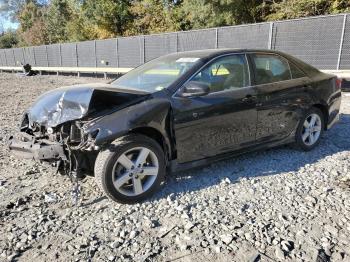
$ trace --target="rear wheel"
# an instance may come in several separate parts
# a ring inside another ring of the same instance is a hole
[[[115,141],[106,149],[100,152],[95,163],[95,177],[99,186],[106,194],[112,200],[122,203],[134,203],[142,201],[154,193],[159,187],[165,175],[165,159],[163,150],[157,142],[147,136],[139,135],[130,135],[121,138]]]
[[[313,108],[308,111],[304,117],[300,122],[296,134],[296,143],[302,150],[308,151],[312,149],[318,145],[324,129],[324,117],[322,111],[317,108]]]

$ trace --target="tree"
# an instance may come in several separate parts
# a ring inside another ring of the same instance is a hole
[[[177,30],[179,29],[172,19],[173,15],[172,13],[174,6],[167,4],[167,5],[161,0],[145,0],[141,1],[134,1],[130,8],[130,13],[132,14],[133,18],[126,31],[124,34],[127,35],[145,34],[165,32]]]
[[[207,0],[189,0],[183,2],[179,11],[181,18],[177,20],[187,26],[187,29],[192,28],[196,29],[238,24],[247,23],[251,23],[261,21],[261,19],[258,15],[258,7],[262,1],[244,0],[215,0],[211,1]]]
[[[5,17],[12,20],[13,21],[17,21],[18,16],[24,7],[24,6],[30,2],[33,2],[30,0],[0,0],[0,14]],[[49,0],[37,0],[34,2],[40,5],[45,5],[47,4]]]
[[[101,0],[97,1],[93,0],[84,0],[82,6],[82,10],[83,14],[89,21],[93,25],[95,33],[98,35],[98,38],[103,38],[114,37],[118,35],[122,35],[124,31],[125,31],[131,17],[129,9],[130,5],[130,1],[126,0]]]
[[[46,25],[43,19],[39,18],[34,21],[32,27],[29,28],[25,31],[20,31],[20,35],[19,44],[21,46],[33,46],[39,45],[48,44],[49,42],[47,34],[47,30]]]
[[[26,2],[26,0],[20,0],[16,1],[8,0],[0,0],[0,14],[5,17],[9,19],[15,20],[16,19],[18,14],[23,7],[23,6]]]
[[[53,43],[64,42],[69,40],[68,36],[67,27],[68,23],[72,17],[72,12],[73,12],[71,4],[68,0],[52,0],[45,13],[45,20],[47,32],[47,35],[49,43]]]
[[[45,11],[45,7],[40,5],[33,1],[28,1],[23,7],[17,17],[20,23],[19,32],[21,40],[20,45],[37,45],[44,44],[48,43],[47,33],[47,29],[44,15]]]
[[[17,32],[11,31],[7,31],[9,32],[5,32],[1,34],[0,35],[0,49],[6,48],[10,48],[15,47],[18,43],[18,37],[16,33]]]
[[[67,34],[69,41],[81,41],[93,39],[98,39],[101,37],[97,32],[96,34],[96,29],[94,25],[90,22],[89,23],[89,19],[84,16],[81,12],[75,11],[74,11],[71,18],[67,23],[66,28]]]
[[[350,12],[350,1],[346,0],[336,0],[331,4],[330,9],[331,13],[346,13]]]
[[[173,31],[197,29],[257,22],[286,19],[334,13],[350,12],[350,0],[221,0],[97,0],[0,0],[0,17],[10,18],[20,23],[17,33],[17,45],[21,46],[96,39],[104,39],[118,36],[157,33]],[[9,41],[10,36],[6,36],[6,42]]]
[[[290,19],[304,17],[321,15],[344,12],[348,12],[350,7],[350,2],[345,0],[331,0],[333,1],[325,0],[280,0],[278,1],[273,1],[272,3],[268,4],[270,9],[266,19],[270,21],[277,20]]]

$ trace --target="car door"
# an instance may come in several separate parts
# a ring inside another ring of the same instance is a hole
[[[261,143],[270,141],[281,140],[289,136],[295,129],[302,113],[301,105],[306,104],[308,100],[308,96],[305,90],[310,86],[310,80],[297,66],[290,62],[285,58],[276,54],[268,53],[255,53],[249,55],[251,60],[254,73],[254,82],[258,93],[257,114],[258,116],[256,137],[257,143]]]
[[[191,78],[190,81],[203,83],[209,85],[210,93],[204,96],[192,97],[185,97],[181,96],[181,89],[173,98],[173,104],[174,128],[176,140],[177,156],[178,162],[181,163],[206,158],[241,148],[252,144],[255,140],[257,113],[255,106],[256,93],[255,88],[250,86],[250,75],[246,54],[235,54],[220,57],[211,62]]]

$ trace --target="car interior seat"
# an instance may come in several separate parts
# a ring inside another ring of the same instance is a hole
[[[227,69],[229,73],[229,74],[226,78],[223,84],[223,88],[225,89],[238,88],[242,87],[245,85],[244,76],[244,68],[242,64],[224,64],[223,67]]]

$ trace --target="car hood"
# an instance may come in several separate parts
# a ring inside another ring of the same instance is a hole
[[[80,119],[86,116],[96,114],[107,110],[114,109],[138,100],[137,98],[142,97],[150,93],[137,90],[123,89],[107,84],[95,83],[97,84],[88,84],[65,87],[55,89],[41,95],[27,112],[28,121],[30,126],[35,126],[36,124],[47,127],[53,127],[69,121]]]

